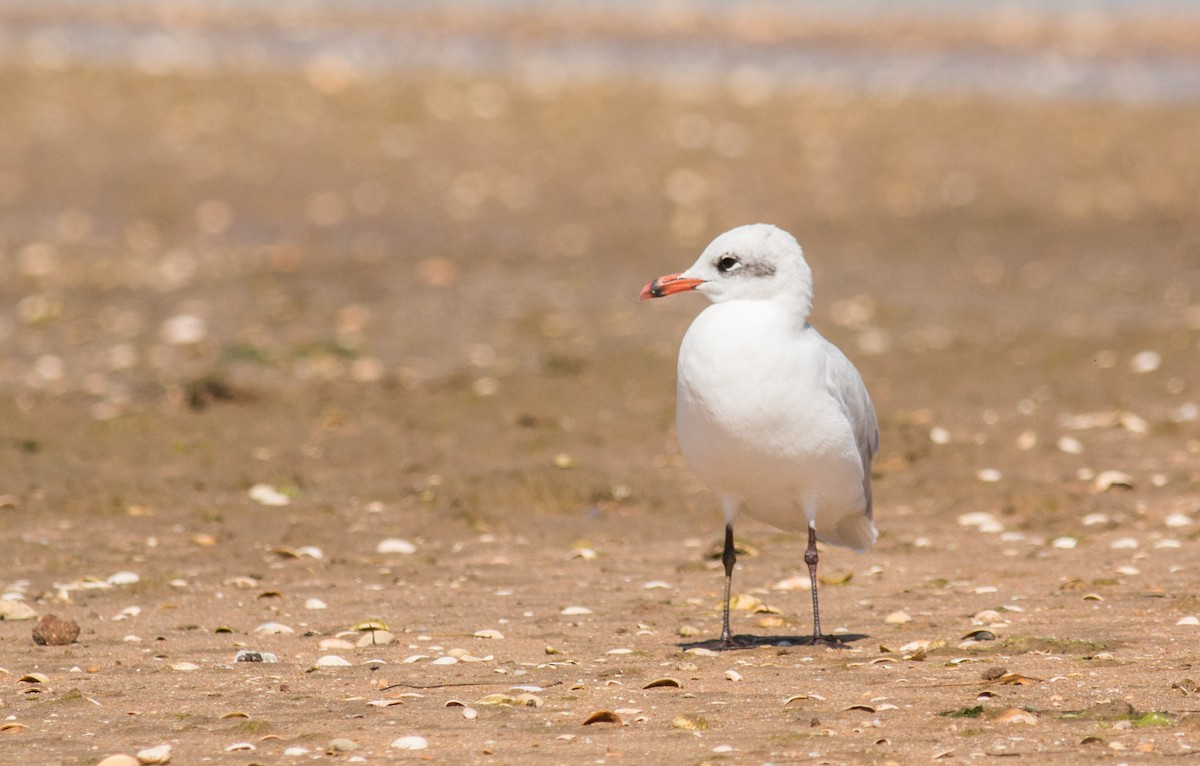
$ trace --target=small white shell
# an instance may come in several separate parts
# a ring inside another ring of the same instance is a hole
[[[397,538],[386,538],[378,543],[376,547],[376,552],[383,554],[412,554],[417,550],[416,546],[408,540]]]
[[[428,748],[428,741],[423,737],[414,735],[410,735],[393,740],[389,745],[390,748],[406,750],[422,750]]]
[[[568,606],[561,610],[560,614],[564,616],[577,616],[593,614],[592,610],[582,606]]]

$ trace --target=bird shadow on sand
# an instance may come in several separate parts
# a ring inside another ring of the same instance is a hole
[[[733,651],[766,647],[775,647],[780,648],[813,646],[837,649],[849,648],[850,644],[870,638],[867,634],[840,634],[833,636],[822,636],[819,640],[810,635],[782,636],[736,635],[732,637],[732,642],[727,644],[717,639],[676,644],[683,650],[699,648],[715,651]]]

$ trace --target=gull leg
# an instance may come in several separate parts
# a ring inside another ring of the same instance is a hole
[[[815,530],[810,524],[808,531],[808,543],[804,558],[809,571],[813,613],[813,643],[820,643],[823,639],[820,626],[817,571],[818,559],[818,554],[816,545],[817,541]]]
[[[730,607],[732,574],[736,559],[732,523],[726,523],[722,562],[724,566],[725,574],[723,612],[722,629],[720,643],[727,648],[734,645],[730,629]]]

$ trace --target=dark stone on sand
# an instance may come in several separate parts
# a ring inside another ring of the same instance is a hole
[[[43,646],[63,646],[73,644],[80,634],[80,627],[75,621],[61,618],[53,614],[49,614],[40,618],[32,632],[33,641],[37,644]]]

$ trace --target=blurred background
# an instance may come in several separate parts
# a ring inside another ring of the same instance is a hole
[[[262,476],[333,505],[348,496],[501,518],[517,510],[669,503],[661,475],[679,464],[672,438],[674,352],[697,301],[636,302],[645,281],[688,265],[713,236],[742,222],[769,221],[793,231],[817,274],[816,324],[858,363],[880,408],[894,497],[917,503],[928,481],[974,480],[980,456],[1029,432],[1045,441],[1066,412],[1129,410],[1172,433],[1180,467],[1194,461],[1200,286],[1200,8],[1186,0],[819,2],[231,2],[0,0],[0,390],[7,492],[34,507],[124,506],[132,495],[172,505],[231,501]],[[924,473],[917,469],[935,426],[967,447]],[[1076,470],[1051,446],[1032,477],[1074,480]]]

